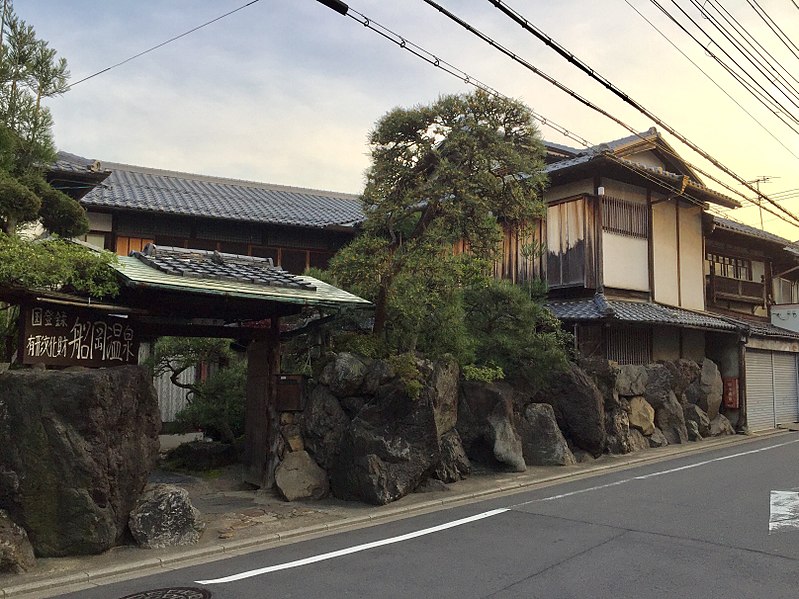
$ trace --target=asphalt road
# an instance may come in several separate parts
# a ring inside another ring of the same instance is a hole
[[[213,562],[64,595],[71,599],[116,599],[139,592],[167,587],[206,588],[214,599],[378,597],[429,598],[637,598],[641,597],[720,598],[799,598],[799,435],[791,433],[548,487]]]

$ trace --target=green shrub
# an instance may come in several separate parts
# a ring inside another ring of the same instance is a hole
[[[479,381],[488,383],[504,379],[505,375],[504,370],[499,366],[492,363],[484,366],[470,365],[466,365],[462,367],[462,374],[464,379],[470,381]]]
[[[197,385],[186,407],[177,413],[176,422],[190,429],[200,429],[213,438],[228,443],[233,443],[236,437],[244,434],[244,427],[246,404],[246,391],[247,365],[245,360],[234,361],[230,366],[222,368],[203,382]]]
[[[409,353],[391,355],[386,360],[396,376],[403,384],[408,395],[414,399],[418,398],[423,387],[422,380],[422,375],[418,367],[415,356]]]

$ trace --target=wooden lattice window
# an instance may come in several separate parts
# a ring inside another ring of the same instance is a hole
[[[607,358],[621,364],[647,364],[651,362],[652,332],[650,328],[612,327],[607,330],[606,341],[606,352]]]
[[[605,196],[602,199],[602,224],[605,231],[627,236],[644,239],[648,238],[649,226],[648,212],[646,205]]]

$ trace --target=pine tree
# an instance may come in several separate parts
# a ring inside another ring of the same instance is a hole
[[[62,192],[54,189],[44,179],[45,169],[54,162],[56,154],[52,136],[52,117],[44,101],[64,93],[68,88],[68,73],[66,59],[57,57],[56,51],[45,41],[38,38],[34,29],[15,15],[11,2],[7,1],[3,22],[2,44],[0,44],[0,230],[9,235],[15,235],[18,225],[39,220],[51,232],[68,238],[85,233],[88,229],[88,221],[84,212],[77,202]]]

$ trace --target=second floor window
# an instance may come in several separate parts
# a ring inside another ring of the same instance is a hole
[[[711,253],[707,253],[706,258],[710,265],[714,274],[717,276],[734,279],[752,281],[752,269],[750,260]]]
[[[649,231],[647,209],[647,205],[605,196],[602,199],[602,226],[605,231],[634,238],[647,239]]]

